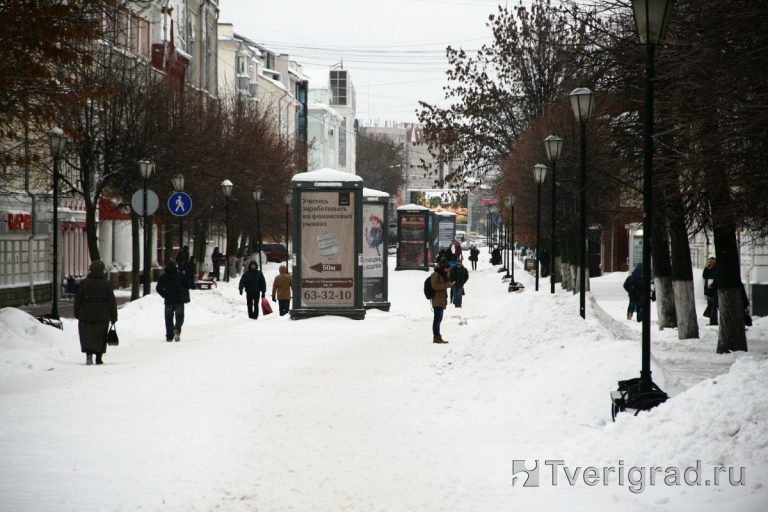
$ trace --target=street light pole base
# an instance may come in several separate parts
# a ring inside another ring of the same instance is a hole
[[[669,398],[667,394],[660,389],[653,381],[646,383],[640,378],[634,378],[618,382],[618,390],[610,392],[612,406],[610,410],[613,422],[619,412],[629,412],[636,416],[641,411],[647,411],[663,403]]]

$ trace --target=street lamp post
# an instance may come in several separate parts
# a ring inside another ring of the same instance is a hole
[[[673,1],[669,0],[632,0],[632,6],[641,46],[646,45],[646,74],[644,108],[643,192],[644,215],[643,220],[643,262],[641,302],[642,314],[642,366],[640,380],[640,392],[650,392],[655,386],[652,381],[650,365],[651,357],[651,327],[650,323],[651,309],[650,293],[651,289],[651,253],[653,218],[652,185],[652,174],[654,115],[654,81],[655,77],[654,60],[655,47],[662,42],[665,36]],[[666,400],[666,393],[664,399],[647,408],[653,407]]]
[[[262,269],[262,259],[261,255],[262,251],[262,241],[260,225],[260,202],[263,190],[263,186],[259,184],[255,188],[253,192],[253,197],[257,205],[256,215],[257,219],[257,230],[258,246],[259,268]]]
[[[543,164],[536,164],[534,167],[534,178],[537,185],[537,210],[536,233],[536,265],[535,286],[535,290],[539,291],[540,256],[540,230],[541,204],[541,188],[546,178],[547,166]]]
[[[53,202],[52,217],[52,239],[53,251],[52,274],[52,288],[51,292],[52,304],[50,316],[53,319],[59,319],[58,304],[59,287],[58,268],[58,235],[59,231],[58,212],[58,197],[60,166],[60,160],[64,155],[66,147],[67,138],[62,129],[57,127],[49,131],[49,141],[50,151],[53,158],[53,185],[52,198]]]
[[[232,191],[233,183],[227,179],[221,183],[222,190],[225,197],[225,226],[226,234],[225,257],[225,270],[224,281],[228,283],[230,276],[230,252],[229,248],[231,243],[230,236],[229,211],[229,203]]]
[[[284,200],[286,208],[285,212],[286,228],[286,235],[285,239],[286,243],[286,268],[290,270],[289,268],[288,262],[290,259],[289,243],[290,229],[290,208],[292,197],[291,189],[285,193]]]
[[[181,174],[176,174],[171,180],[175,192],[182,192],[184,189],[184,176]],[[181,250],[183,246],[183,218],[181,215],[179,218],[179,250]]]
[[[514,272],[515,268],[514,255],[514,216],[515,196],[513,193],[509,193],[505,199],[505,203],[509,210],[510,219],[509,224],[508,241],[507,246],[511,246],[512,251],[508,266],[510,278],[510,284],[515,282]]]
[[[575,117],[581,128],[580,138],[581,148],[580,197],[581,206],[580,219],[580,262],[579,273],[580,291],[580,316],[586,319],[585,310],[586,274],[587,260],[586,225],[586,126],[592,113],[593,105],[593,94],[591,90],[587,88],[576,88],[570,94],[570,100]]]
[[[563,139],[556,135],[550,135],[544,140],[546,153],[548,158],[552,164],[551,207],[551,229],[550,274],[551,294],[555,294],[555,270],[556,236],[556,165],[561,153],[563,144]]]
[[[152,161],[144,159],[138,162],[140,172],[142,179],[143,201],[143,209],[142,213],[143,217],[144,233],[144,254],[143,277],[143,296],[151,294],[151,260],[150,256],[151,248],[151,239],[152,229],[149,220],[148,209],[147,190],[148,180],[154,172],[155,165]]]

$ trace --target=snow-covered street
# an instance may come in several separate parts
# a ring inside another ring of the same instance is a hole
[[[536,294],[532,280],[520,271],[516,277],[529,287],[522,293],[509,293],[483,254],[479,271],[471,272],[463,309],[448,308],[442,330],[449,345],[431,344],[431,308],[422,293],[423,271],[389,272],[391,312],[369,311],[364,322],[331,316],[297,321],[275,314],[250,320],[235,280],[210,291],[193,291],[180,343],[165,343],[161,299],[155,294],[120,308],[118,327],[121,343],[107,352],[104,366],[86,367],[78,346],[76,322],[67,320],[64,333],[42,325],[17,309],[0,309],[0,511],[104,511],[108,510],[209,511],[424,511],[595,510],[646,511],[765,510],[768,495],[768,320],[759,318],[748,332],[750,354],[715,355],[716,331],[702,325],[702,339],[679,342],[673,330],[654,331],[654,380],[673,397],[656,410],[634,417],[624,414],[611,423],[609,394],[619,380],[638,376],[640,365],[639,324],[621,319],[626,305],[619,274],[593,279],[593,294],[602,312],[588,302],[586,322],[578,317],[578,297],[560,289],[551,297],[547,280]],[[645,466],[644,481],[613,477],[592,487],[580,476],[572,487],[561,470],[555,487],[544,460],[562,460],[567,469]],[[694,467],[700,461],[700,485],[664,485],[663,473],[652,484],[647,467]],[[524,458],[530,470],[538,459],[541,485],[535,489],[513,481],[512,462]],[[744,467],[743,485],[729,485],[726,471],[717,486],[707,484],[716,466],[732,466],[735,480]],[[278,265],[268,264],[265,274],[270,285]]]

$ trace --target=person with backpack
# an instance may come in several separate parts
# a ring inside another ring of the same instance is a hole
[[[642,321],[641,314],[641,305],[640,301],[641,295],[642,269],[642,265],[638,264],[629,276],[625,280],[623,286],[626,292],[628,293],[629,303],[627,311],[627,320],[632,320],[633,314],[637,311],[637,320],[638,322]]]
[[[468,280],[469,276],[468,271],[463,265],[461,261],[457,261],[456,266],[451,269],[448,275],[449,280],[453,282],[453,285],[451,289],[451,301],[455,307],[460,308],[462,307],[462,301],[464,293],[464,286]]]
[[[184,315],[185,303],[190,302],[189,293],[189,283],[184,273],[180,272],[174,262],[170,261],[166,264],[164,272],[157,281],[156,290],[161,297],[163,297],[165,306],[165,312],[166,342],[174,341],[179,342],[180,340],[181,329],[184,322]]]
[[[433,273],[425,280],[425,296],[430,299],[433,310],[433,323],[432,327],[433,335],[433,343],[440,344],[449,343],[441,337],[440,328],[444,312],[447,306],[447,290],[452,287],[453,283],[449,279],[447,271],[449,267],[449,262],[446,258],[440,257],[435,265]]]
[[[259,313],[259,296],[265,299],[266,289],[266,284],[265,279],[262,273],[258,268],[258,263],[253,259],[248,265],[248,270],[242,274],[239,284],[239,292],[242,296],[244,288],[246,293],[248,316],[252,319],[258,319]]]

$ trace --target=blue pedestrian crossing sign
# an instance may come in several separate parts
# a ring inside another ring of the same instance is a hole
[[[501,226],[503,221],[502,217],[500,214],[496,214],[494,217],[494,224],[497,226]]]
[[[178,217],[186,216],[192,210],[192,201],[190,196],[184,192],[174,192],[169,197],[167,205],[171,214]]]

